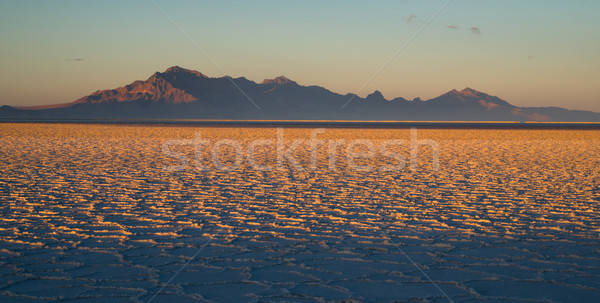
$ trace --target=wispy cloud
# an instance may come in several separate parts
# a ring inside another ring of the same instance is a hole
[[[481,34],[481,32],[479,28],[477,27],[472,27],[468,29],[474,34]]]
[[[408,18],[407,19],[407,23],[413,23],[411,22],[415,21],[419,20],[417,16],[413,14],[410,14]]]
[[[86,60],[83,58],[67,58],[66,61],[77,62]]]
[[[455,25],[448,25],[447,28],[457,30],[461,29],[457,26]]]

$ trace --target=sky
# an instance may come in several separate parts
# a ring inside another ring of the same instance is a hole
[[[342,1],[212,1],[134,0],[127,1],[47,0],[0,0],[0,104],[20,106],[71,102],[97,90],[116,88],[138,80],[145,80],[154,73],[175,65],[199,71],[211,77],[221,77],[225,74],[257,81],[284,75],[302,85],[319,85],[341,94],[356,93],[363,97],[379,89],[387,99],[398,97],[428,99],[454,89],[469,87],[502,98],[517,106],[556,106],[600,112],[600,0],[559,1],[547,0],[452,0],[442,9],[448,0]],[[153,5],[152,1],[183,31],[185,36]]]

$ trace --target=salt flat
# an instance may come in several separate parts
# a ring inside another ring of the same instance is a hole
[[[170,140],[190,140],[199,134],[210,143],[199,157],[204,167],[212,167],[210,147],[221,139],[235,140],[245,149],[253,142],[277,138],[276,128],[214,128],[134,125],[0,124],[0,302],[149,302],[310,302],[314,301],[419,302],[595,302],[600,301],[600,130],[452,130],[436,129],[418,130],[419,139],[432,139],[439,145],[439,170],[434,169],[431,149],[424,147],[419,152],[417,170],[407,166],[397,171],[358,171],[348,164],[342,148],[335,153],[335,170],[330,170],[331,156],[325,148],[319,148],[315,170],[310,169],[311,157],[307,144],[300,145],[294,154],[304,172],[287,162],[278,170],[274,146],[262,146],[253,156],[258,164],[274,168],[270,171],[255,170],[246,160],[233,171],[196,169],[193,146],[175,146],[171,149],[187,156],[190,165],[184,170],[170,171],[164,167],[178,165],[180,161],[163,153],[163,144]],[[409,161],[410,129],[328,129],[318,136],[322,140],[365,139],[378,146],[383,140],[400,139],[407,143],[394,149]],[[286,147],[298,139],[309,139],[313,129],[284,129]],[[362,165],[396,165],[395,160],[378,154],[374,158],[357,161]],[[232,165],[235,159],[232,147],[219,149],[223,164]]]

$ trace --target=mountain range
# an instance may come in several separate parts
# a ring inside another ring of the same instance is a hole
[[[318,86],[303,86],[283,76],[257,83],[243,77],[233,78],[228,76],[217,78],[208,77],[200,72],[174,66],[161,73],[157,72],[144,81],[136,81],[120,88],[98,91],[69,103],[41,106],[18,107],[0,106],[0,118],[9,119],[212,119],[267,120],[355,120],[408,121],[537,121],[600,122],[600,113],[551,107],[518,107],[499,98],[468,88],[459,91],[453,90],[429,100],[396,98],[391,100],[386,99],[378,90],[364,98],[351,94],[341,95]]]

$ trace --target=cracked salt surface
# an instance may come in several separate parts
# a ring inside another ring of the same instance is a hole
[[[321,152],[317,171],[256,171],[245,164],[234,172],[188,170],[170,173],[161,168],[178,163],[161,152],[162,143],[173,138],[192,138],[199,130],[205,139],[236,139],[245,146],[255,139],[274,139],[278,133],[273,129],[54,124],[0,124],[0,302],[159,302],[223,302],[404,301],[449,302],[415,265],[412,260],[455,302],[600,302],[600,156],[600,131],[523,130],[419,130],[419,138],[436,139],[440,148],[440,171],[433,171],[427,149],[420,156],[419,170],[354,172],[339,154],[337,171],[328,170],[328,158]],[[384,139],[409,139],[409,130],[329,129],[319,138],[332,139],[369,139],[377,145]],[[286,141],[310,138],[310,129],[285,129]],[[255,156],[259,164],[273,164],[276,160],[267,148]],[[295,153],[301,164],[309,168],[309,149],[302,145]],[[379,156],[369,164],[394,164],[392,159]],[[191,155],[192,150],[183,146],[180,151]],[[407,147],[397,150],[409,158]],[[232,152],[222,148],[223,160]]]

